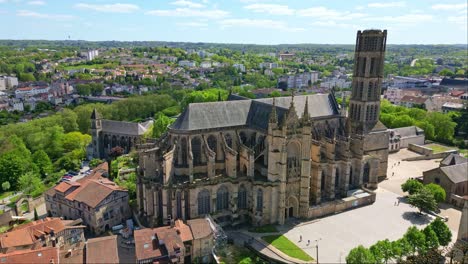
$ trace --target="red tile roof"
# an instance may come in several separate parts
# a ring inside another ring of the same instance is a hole
[[[196,219],[188,220],[187,223],[190,227],[194,239],[198,239],[203,238],[210,236],[213,232],[209,223],[208,220],[202,218],[200,219]]]
[[[400,101],[403,102],[409,102],[419,104],[424,104],[428,98],[426,97],[420,97],[406,95],[402,97]]]
[[[32,264],[30,263],[38,264],[42,264],[59,263],[59,249],[52,247],[48,247],[46,248],[42,248],[35,250],[22,250],[4,254],[0,254],[0,263],[19,263]]]
[[[152,229],[148,228],[139,230],[135,230],[134,236],[135,242],[135,252],[137,260],[141,260],[150,259],[167,256],[173,256],[176,250],[184,250],[184,246],[182,237],[182,233],[184,233],[183,238],[188,239],[190,235],[186,233],[188,229],[181,230],[177,227],[172,228],[168,226],[161,227]],[[179,224],[179,226],[185,226],[188,228],[182,221]],[[160,240],[165,245],[163,246],[159,244]]]
[[[117,237],[115,234],[114,236],[110,236],[102,237],[98,238],[88,239],[86,247],[86,263],[118,263],[120,262],[118,254]]]

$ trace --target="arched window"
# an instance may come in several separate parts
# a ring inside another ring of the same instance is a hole
[[[188,164],[187,159],[187,150],[188,152],[187,146],[187,142],[186,138],[182,138],[181,141],[181,156],[182,162],[181,160],[182,165],[186,165]]]
[[[246,209],[247,207],[247,192],[244,186],[242,185],[241,185],[238,192],[238,209]]]
[[[244,164],[242,168],[242,176],[247,176],[247,173],[248,169],[247,171],[247,166]]]
[[[300,175],[301,170],[300,163],[300,147],[297,143],[293,142],[292,142],[287,145],[287,177],[290,178],[295,177],[299,177]]]
[[[222,186],[218,189],[217,194],[216,207],[217,211],[226,210],[228,209],[229,201],[229,193],[226,187],[224,186]]]
[[[182,194],[180,191],[176,193],[176,218],[178,219],[182,218]]]
[[[201,215],[209,214],[210,212],[210,195],[209,191],[205,189],[198,193],[198,214]]]
[[[322,171],[321,180],[321,189],[322,195],[325,190],[325,182],[326,178],[325,171]]]
[[[208,145],[211,150],[216,153],[217,151],[217,141],[215,136],[214,135],[210,135],[207,140]]]
[[[194,165],[201,165],[202,161],[202,150],[201,141],[199,137],[196,137],[191,140],[191,141],[193,157],[193,161]]]
[[[338,168],[336,168],[335,173],[335,191],[338,191],[340,183],[340,173]]]
[[[257,196],[256,211],[261,212],[263,211],[263,193],[262,189],[258,189],[257,192]]]
[[[242,143],[242,144],[247,145],[247,137],[245,133],[246,132],[241,131],[243,132],[240,132],[239,136]]]
[[[369,182],[370,172],[370,167],[369,163],[366,163],[363,170],[363,182],[364,184]]]
[[[353,170],[352,166],[350,166],[349,177],[349,187],[350,189],[352,185],[353,187]]]
[[[228,147],[232,148],[233,146],[232,136],[229,134],[225,134],[225,137],[226,143],[228,146]]]

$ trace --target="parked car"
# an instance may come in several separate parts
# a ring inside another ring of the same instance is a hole
[[[61,177],[64,179],[72,179],[72,176],[64,175],[66,176]]]
[[[79,175],[78,174],[78,172],[74,171],[70,171],[67,173],[73,176]]]

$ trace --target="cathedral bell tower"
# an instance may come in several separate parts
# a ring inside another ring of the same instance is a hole
[[[351,119],[352,132],[356,134],[366,134],[370,132],[379,120],[380,104],[380,93],[383,76],[384,60],[386,46],[387,30],[365,30],[362,32],[358,30],[356,40],[354,68],[352,86],[352,95],[350,99],[349,113],[348,117]]]
[[[94,109],[91,116],[91,133],[92,137],[93,155],[94,158],[101,158],[100,147],[99,147],[101,143],[100,134],[102,130],[102,123],[101,125],[102,118],[98,111],[97,111],[95,107]]]

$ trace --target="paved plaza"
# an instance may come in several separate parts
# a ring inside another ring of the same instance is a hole
[[[406,150],[402,150],[389,156],[389,179],[381,183],[376,191],[377,195],[376,202],[371,205],[344,212],[290,228],[284,226],[284,234],[310,255],[316,258],[316,239],[320,239],[319,244],[319,263],[345,263],[346,256],[350,250],[360,244],[367,247],[380,240],[386,239],[395,240],[401,238],[409,226],[415,225],[421,228],[428,224],[432,218],[428,216],[420,216],[416,214],[418,210],[405,203],[400,185],[409,178],[421,176],[423,171],[437,167],[440,160],[430,160],[406,162],[400,159],[419,155]],[[449,225],[455,239],[461,215],[460,211],[444,205],[441,214],[449,216]],[[302,242],[298,242],[301,234],[303,238]],[[394,205],[397,200],[401,201],[399,205]],[[400,161],[400,165],[393,166],[397,162]],[[308,240],[312,242],[307,246]],[[395,172],[394,176],[390,175]]]

